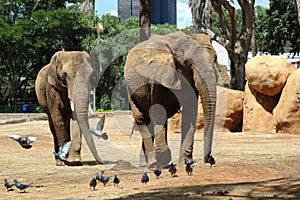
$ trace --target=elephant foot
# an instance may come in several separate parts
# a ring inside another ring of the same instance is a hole
[[[163,149],[157,150],[156,151],[155,158],[157,162],[161,167],[165,167],[168,166],[171,161],[172,157],[171,155],[171,151],[169,147],[167,146],[166,145]]]
[[[58,159],[56,159],[56,166],[66,166],[65,162],[62,161]]]
[[[68,160],[68,166],[82,166],[83,164],[81,160],[82,159],[76,159],[74,160]]]

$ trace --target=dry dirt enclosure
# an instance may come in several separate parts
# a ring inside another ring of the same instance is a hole
[[[14,179],[26,184],[31,184],[33,188],[28,188],[25,193],[19,193],[17,189],[7,192],[3,185],[0,186],[0,199],[187,199],[300,199],[300,135],[251,133],[216,133],[213,154],[217,162],[216,167],[211,167],[207,164],[203,164],[201,156],[202,134],[197,132],[195,144],[195,157],[197,162],[194,166],[193,175],[189,176],[185,172],[184,167],[178,168],[177,177],[171,177],[167,169],[164,169],[160,178],[156,179],[154,173],[143,167],[139,167],[140,162],[139,155],[141,150],[139,137],[136,131],[130,139],[129,135],[131,124],[118,115],[106,117],[105,131],[109,134],[108,142],[95,138],[97,148],[106,165],[96,165],[84,141],[82,149],[82,157],[85,165],[79,167],[55,166],[53,154],[53,141],[48,126],[47,120],[43,117],[34,117],[25,115],[21,116],[0,117],[0,178],[2,182],[6,177],[10,182]],[[112,177],[116,174],[120,177],[121,181],[118,187],[109,182],[105,187],[99,183],[94,192],[89,189],[89,181],[100,169],[105,169],[104,175]],[[32,135],[38,138],[31,149],[24,149],[16,142],[8,138],[8,134]],[[169,133],[169,144],[171,148],[174,161],[176,162],[179,144],[179,133]],[[150,182],[144,186],[139,180],[146,169],[150,177]],[[98,119],[92,119],[91,124],[95,123]]]

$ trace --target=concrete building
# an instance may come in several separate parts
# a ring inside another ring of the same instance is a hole
[[[176,0],[150,0],[150,20],[152,24],[162,24],[167,23],[172,25],[176,25],[177,23],[177,13]],[[122,22],[126,20],[128,18],[132,16],[136,16],[139,17],[139,0],[118,0],[118,14],[121,18]]]

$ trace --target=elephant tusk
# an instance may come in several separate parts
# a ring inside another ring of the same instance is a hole
[[[70,104],[72,112],[73,114],[75,110],[73,101],[71,100],[70,99]]]

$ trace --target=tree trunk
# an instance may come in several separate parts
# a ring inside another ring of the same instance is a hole
[[[300,28],[300,0],[294,0],[296,12],[298,19],[298,24]]]
[[[86,12],[92,14],[94,14],[95,8],[95,0],[85,0],[81,3],[80,7],[80,11]]]
[[[252,37],[251,41],[252,47],[252,57],[255,57],[257,53],[256,38],[256,27],[255,16],[255,12],[253,15],[253,22]]]
[[[150,36],[150,0],[140,0],[140,42],[147,40]]]
[[[203,28],[212,30],[211,29],[212,23],[212,5],[210,0],[189,0],[189,6],[191,7],[192,17],[194,27],[194,31],[195,33],[199,33],[203,32]]]
[[[200,27],[203,22],[205,2],[210,0],[190,0],[189,4],[191,8],[193,17],[193,23],[196,29],[204,30],[210,37],[215,39],[219,42],[224,45],[228,52],[231,61],[230,70],[231,74],[230,87],[234,89],[244,90],[245,78],[245,64],[247,60],[251,42],[253,25],[254,7],[254,0],[239,0],[238,2],[241,6],[243,18],[242,23],[242,30],[239,36],[237,36],[236,27],[235,8],[230,5],[229,1],[225,0],[217,0],[211,1],[214,9],[218,14],[219,16],[220,25],[226,37],[227,41],[225,42],[216,36],[209,28]],[[227,21],[223,12],[222,6],[228,11],[230,18],[230,22]]]

